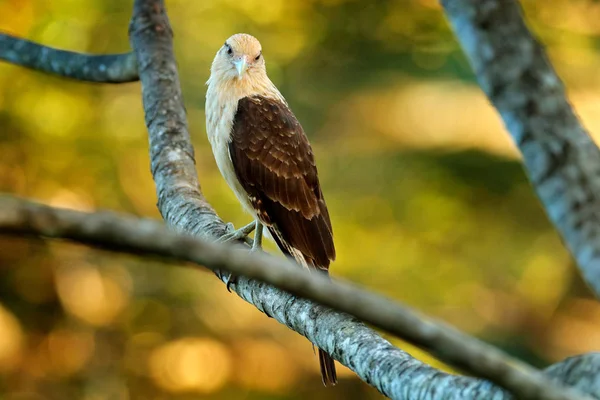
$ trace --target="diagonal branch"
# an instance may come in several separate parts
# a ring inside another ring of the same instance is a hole
[[[138,80],[137,62],[133,53],[129,53],[110,55],[95,55],[85,54],[51,48],[23,39],[0,33],[0,59],[14,64],[52,74],[84,81],[107,83],[124,83]]]
[[[308,337],[312,342],[329,344],[336,357],[370,383],[375,383],[383,370],[391,370],[390,380],[378,387],[384,394],[397,399],[412,398],[435,398],[435,393],[443,387],[444,398],[507,398],[507,393],[483,380],[454,376],[440,372],[412,358],[383,339],[363,324],[348,315],[317,305],[305,299],[312,299],[350,314],[426,349],[445,361],[505,385],[521,398],[554,399],[584,399],[573,392],[558,388],[539,372],[490,346],[385,298],[358,288],[350,284],[328,279],[319,274],[310,274],[289,261],[262,254],[251,254],[241,246],[227,246],[204,241],[192,236],[171,231],[157,221],[121,216],[110,212],[88,213],[54,208],[12,198],[0,197],[0,232],[30,234],[67,239],[137,254],[170,257],[203,265],[213,270],[226,269],[234,273],[267,282],[303,297],[301,299],[260,282],[246,279],[238,290],[245,299],[261,307],[264,312]],[[570,359],[553,367],[556,377],[561,377],[585,391],[594,388],[594,379],[573,379],[573,371],[597,371],[600,366],[600,357],[588,356]],[[428,377],[428,381],[418,389],[424,377]],[[342,343],[336,347],[331,346],[331,342]],[[422,397],[413,394],[422,390]]]
[[[542,47],[531,34],[525,24],[518,3],[514,0],[441,0],[448,18],[474,70],[481,87],[499,112],[508,130],[521,151],[529,178],[553,223],[573,255],[586,281],[598,297],[600,297],[600,182],[600,152],[578,119],[567,100],[563,86],[547,58]]]
[[[201,193],[195,166],[194,151],[189,134],[177,68],[172,49],[172,33],[162,1],[136,1],[130,27],[130,41],[138,60],[146,124],[149,132],[151,170],[156,186],[159,212],[169,225],[182,231],[207,238],[217,238],[226,234],[226,227]]]
[[[190,140],[176,65],[173,55],[171,30],[162,0],[136,0],[130,28],[130,41],[138,59],[143,98],[150,143],[151,168],[157,189],[158,205],[163,217],[170,226],[187,233],[213,239],[225,234],[225,226],[201,193],[195,169],[194,153]],[[238,295],[289,327],[306,336],[319,347],[326,350],[383,393],[394,398],[407,398],[409,393],[423,393],[423,398],[431,398],[439,390],[442,378],[447,388],[450,380],[457,385],[452,388],[462,393],[465,378],[451,378],[441,373],[413,359],[405,353],[395,350],[378,335],[350,317],[334,312],[309,301],[296,299],[292,296],[263,283],[242,278],[234,288]],[[485,372],[487,365],[492,370],[500,365],[490,362],[501,353],[493,350],[481,365],[469,359],[454,346],[429,349],[448,359],[448,354],[459,365],[469,371],[492,379],[525,398],[568,398],[566,392],[552,386],[536,371],[519,363],[520,367]],[[437,336],[425,322],[423,334]],[[373,310],[366,307],[365,317]],[[420,379],[410,373],[417,371]],[[474,385],[488,386],[480,381]],[[418,318],[410,321],[415,324]],[[326,296],[319,300],[328,300]]]

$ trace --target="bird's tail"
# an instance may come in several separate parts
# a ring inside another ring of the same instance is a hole
[[[297,249],[287,244],[283,239],[280,233],[276,227],[272,226],[269,229],[279,248],[286,254],[296,260],[297,263],[311,271],[318,271],[324,273],[329,276],[327,269],[322,269],[316,266]],[[323,350],[319,348],[318,351],[322,381],[325,386],[333,386],[337,384],[337,374],[334,359],[327,353]]]
[[[337,376],[335,362],[333,358],[329,354],[323,350],[319,348],[318,352],[322,381],[325,386],[333,386],[337,384]],[[316,267],[302,257],[295,255],[296,260],[298,260],[301,264],[309,269],[309,270],[314,271],[316,270],[324,274],[329,277],[328,271],[323,269]]]
[[[337,376],[335,362],[333,358],[327,353],[323,350],[319,348],[318,352],[319,358],[322,381],[325,386],[333,386],[337,384]],[[328,270],[319,270],[325,273],[329,277]]]
[[[335,363],[333,358],[327,353],[320,349],[318,351],[322,381],[325,386],[333,386],[337,384],[337,377]]]

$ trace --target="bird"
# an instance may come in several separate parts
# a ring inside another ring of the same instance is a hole
[[[242,32],[229,37],[217,52],[211,65],[207,88],[205,109],[207,134],[219,171],[246,211],[253,216],[254,221],[248,225],[223,237],[224,241],[242,239],[255,229],[252,251],[261,250],[264,227],[282,252],[310,271],[317,271],[329,276],[329,266],[336,256],[330,217],[319,181],[313,150],[301,125],[283,96],[268,76],[260,42],[253,36]],[[332,386],[338,383],[334,359],[326,352],[318,349],[322,381],[325,386]]]

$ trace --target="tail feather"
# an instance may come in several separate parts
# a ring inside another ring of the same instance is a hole
[[[297,263],[308,269],[310,271],[317,271],[324,273],[328,276],[328,269],[317,266],[316,264],[297,249],[287,243],[282,236],[281,232],[273,225],[267,227],[279,248],[287,255],[295,259]],[[320,349],[318,351],[322,381],[325,386],[333,386],[337,384],[337,374],[334,359],[327,353]]]
[[[335,362],[333,358],[323,350],[319,349],[319,356],[321,375],[324,386],[333,386],[337,384],[337,375],[336,371]]]

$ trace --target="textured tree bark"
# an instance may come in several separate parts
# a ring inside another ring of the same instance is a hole
[[[156,221],[133,218],[108,212],[90,213],[58,209],[12,198],[0,198],[0,233],[18,233],[70,239],[97,246],[144,255],[156,255],[188,261],[214,269],[227,268],[236,274],[258,279],[263,283],[245,280],[246,290],[240,290],[240,295],[280,322],[301,333],[320,346],[325,343],[338,359],[388,396],[395,399],[462,398],[508,398],[507,394],[487,381],[445,374],[418,361],[393,346],[363,324],[348,315],[319,306],[307,299],[311,299],[345,312],[432,351],[443,360],[483,376],[489,376],[508,387],[521,398],[566,399],[584,398],[558,388],[535,370],[487,345],[382,297],[341,282],[329,280],[318,274],[310,274],[289,261],[263,254],[250,254],[241,246],[225,246],[174,232]],[[584,392],[598,394],[599,381],[593,374],[600,366],[600,355],[586,355],[554,365],[548,375],[558,382],[564,379]],[[276,289],[266,283],[276,285],[303,298]]]
[[[156,186],[159,210],[167,223],[173,228],[198,236],[215,239],[226,233],[226,227],[202,194],[195,168],[194,150],[190,139],[177,69],[172,48],[172,31],[165,13],[163,1],[135,1],[133,15],[130,26],[130,41],[138,60],[146,124],[148,128],[149,136],[151,169]]]
[[[92,56],[51,49],[0,34],[0,58],[24,66],[77,79],[101,82],[122,82],[136,79],[139,69],[142,82],[143,97],[150,142],[151,168],[156,183],[159,209],[171,228],[210,240],[224,235],[226,227],[200,192],[171,42],[171,33],[162,0],[136,0],[129,34],[136,55]],[[260,282],[241,277],[234,289],[242,298],[331,353],[365,380],[386,395],[395,399],[506,399],[512,396],[486,380],[446,374],[414,359],[353,318]],[[588,181],[595,170],[586,169],[579,152],[590,149],[580,126],[574,144],[567,133],[577,122],[564,97],[559,82],[535,73],[536,64],[516,73],[505,60],[509,78],[504,80],[482,79],[484,89],[490,90],[510,129],[515,129],[521,148],[527,151],[536,176],[541,175],[538,186],[550,187],[546,191],[562,195],[570,184],[583,193],[571,194],[574,202],[549,200],[551,218],[555,209],[575,211],[578,221],[590,210],[596,188]],[[450,328],[446,330],[417,315],[406,317],[388,312],[387,317],[396,322],[389,330],[475,375],[487,377],[504,386],[521,398],[558,399],[585,398],[553,386],[536,371],[518,362],[509,366],[500,352],[470,338],[467,348],[455,340],[461,335]],[[474,33],[460,33],[473,49],[474,57],[483,57],[483,66],[502,74],[486,63],[505,52],[512,57],[531,50],[531,45],[506,45],[503,41],[511,35],[528,37],[534,44],[532,60],[543,56],[521,21],[516,4],[506,1],[459,1],[444,2],[454,26],[469,26],[470,18],[476,20]],[[106,214],[83,221],[76,236],[72,219],[65,226],[60,223],[64,214],[27,205],[18,212],[11,213],[9,207],[0,207],[0,219],[6,224],[19,220],[32,233],[76,239],[103,232],[106,239],[125,240],[103,223],[119,223]],[[599,399],[597,372],[600,368],[600,355],[593,353],[569,359],[548,369],[545,374],[557,382],[573,386]],[[344,284],[335,289],[314,282],[304,274],[298,275],[298,281],[289,278],[298,270],[273,267],[265,269],[273,259],[264,259],[250,275],[265,280],[301,294],[308,295],[316,284],[322,293],[311,297],[333,306],[337,305],[322,290],[340,290],[351,298],[356,292],[344,292]],[[355,314],[379,326],[386,326],[372,316],[376,305],[359,296],[354,300]],[[571,222],[575,246],[595,233],[587,223]],[[585,275],[594,278],[595,251],[582,249]],[[242,257],[217,261],[213,265],[234,269],[253,259],[244,253]],[[126,222],[137,228],[132,237],[140,238],[157,222]],[[497,19],[496,8],[512,6],[517,12]],[[551,99],[533,97],[524,103],[529,111],[522,115],[517,106],[530,96],[530,91]],[[178,237],[172,244],[180,256],[187,242]],[[541,137],[532,129],[539,126],[549,129],[550,135]],[[561,121],[553,112],[564,105],[568,110]],[[152,253],[161,242],[160,237],[154,237]],[[205,250],[197,253],[200,261],[209,254]],[[486,29],[503,40],[486,37]],[[562,123],[563,133],[551,124]],[[482,39],[486,43],[482,51],[477,45]],[[73,219],[77,213],[62,211]],[[538,161],[531,152],[541,151]],[[496,23],[505,24],[504,28],[495,27]],[[159,236],[169,237],[163,230]]]
[[[474,70],[480,86],[499,112],[507,128],[521,152],[529,178],[544,206],[548,215],[574,257],[586,281],[598,297],[600,292],[600,151],[582,126],[566,98],[564,87],[547,58],[542,47],[529,31],[524,22],[519,4],[514,0],[441,0],[448,18]]]
[[[137,62],[133,53],[129,53],[110,55],[92,55],[60,50],[41,45],[27,40],[0,33],[0,59],[25,67],[78,80],[105,83],[124,83],[138,80]]]
[[[574,387],[585,393],[589,394],[595,398],[600,398],[600,380],[598,372],[600,365],[600,353],[594,352],[572,357],[566,359],[545,369],[545,373],[556,381],[566,385]]]

